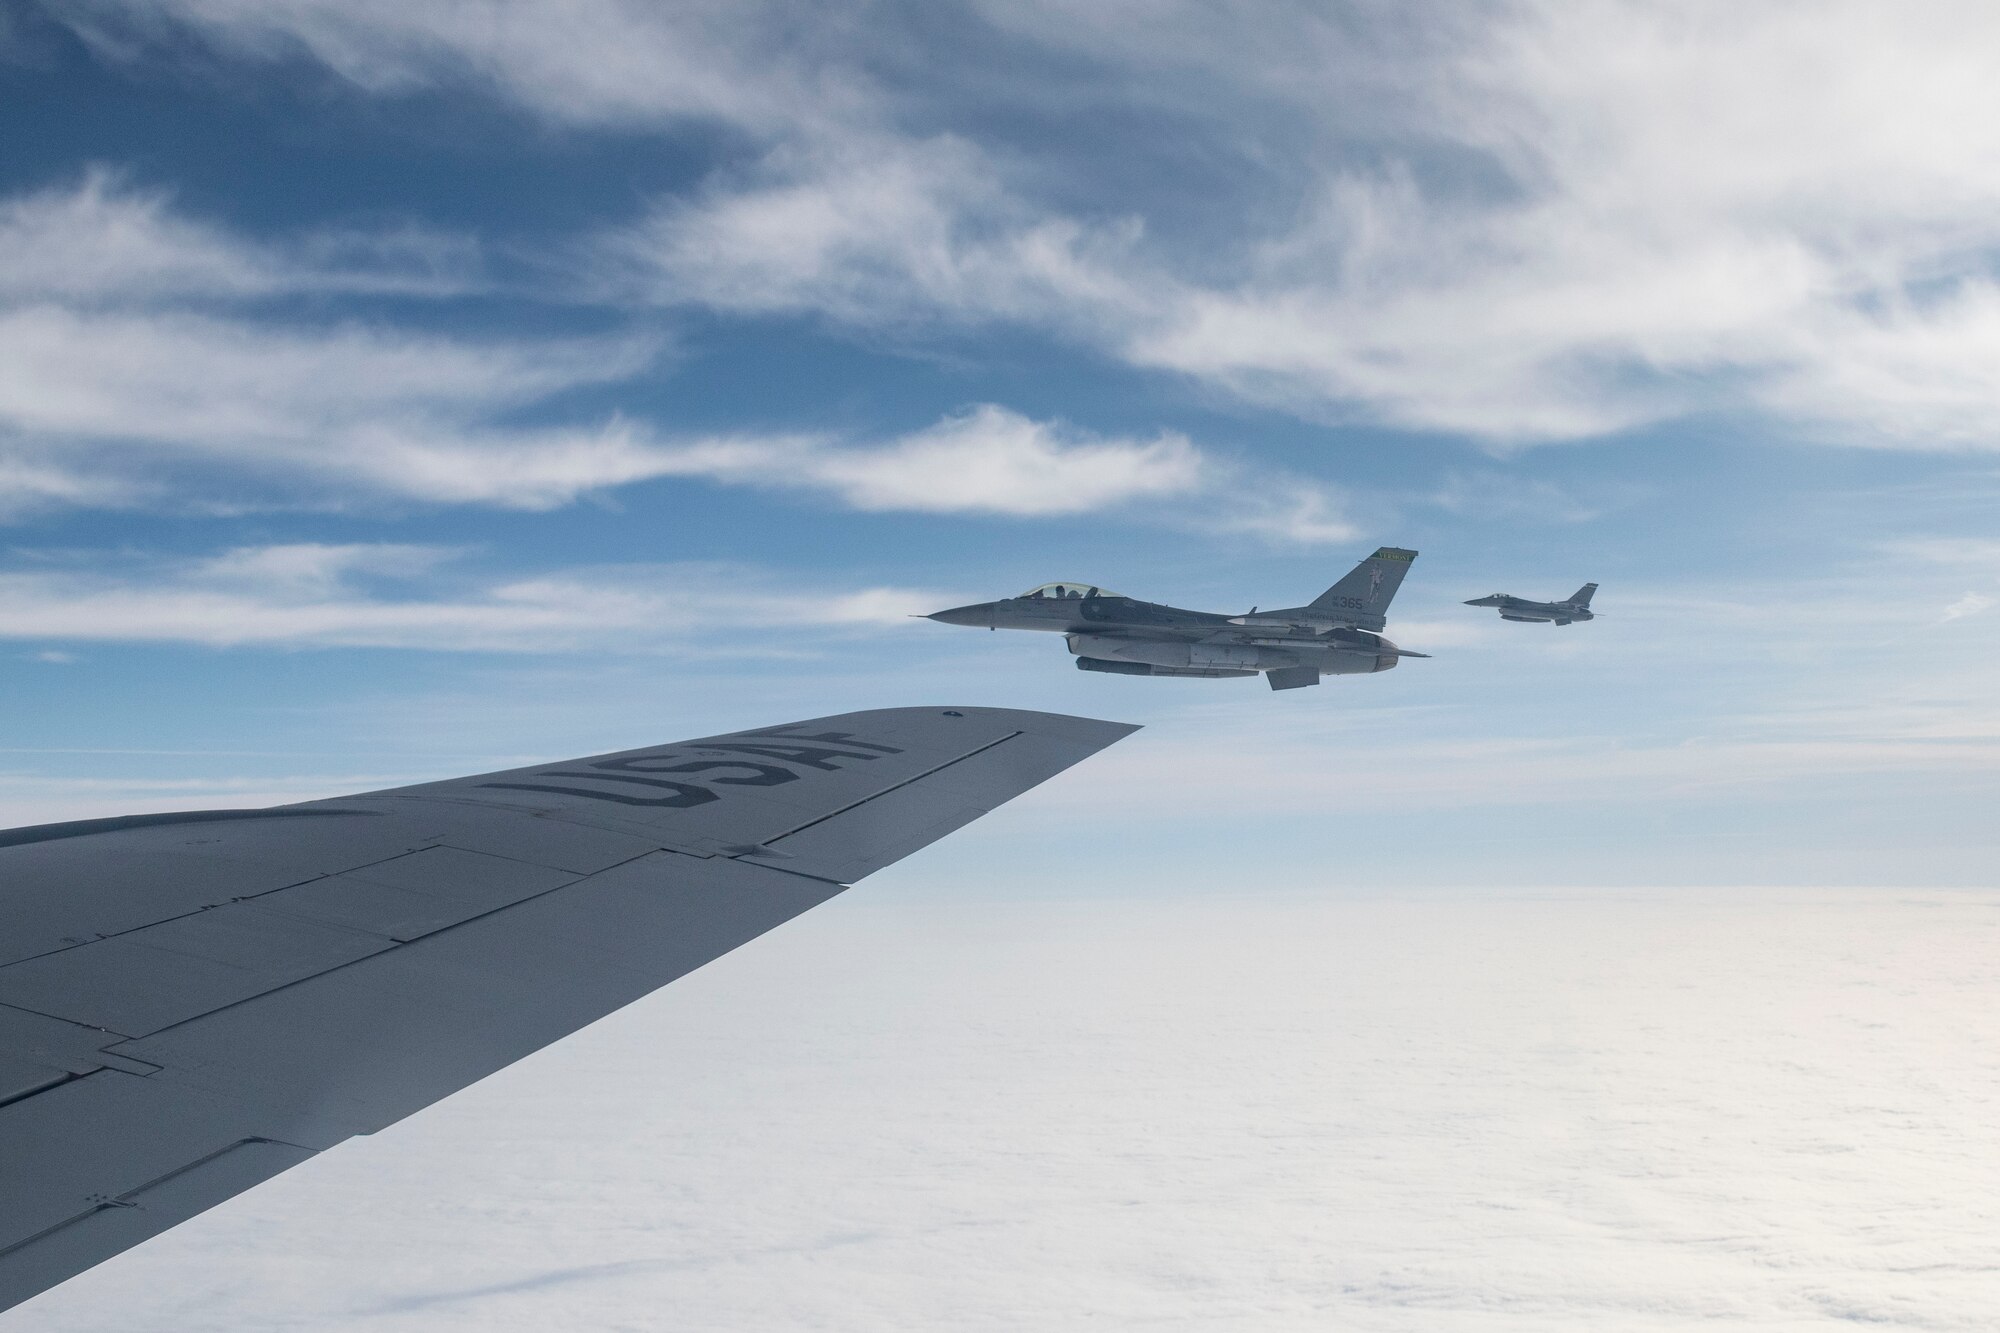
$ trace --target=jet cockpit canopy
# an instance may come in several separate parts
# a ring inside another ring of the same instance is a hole
[[[1088,597],[1116,597],[1123,596],[1106,589],[1078,582],[1057,582],[1044,584],[1019,595],[1015,600],[1053,600],[1057,599],[1078,600]]]

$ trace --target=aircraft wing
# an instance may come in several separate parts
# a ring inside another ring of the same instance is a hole
[[[989,709],[910,708],[856,713],[670,745],[274,809],[133,817],[0,832],[0,1310],[9,1307],[352,1136],[381,1129],[722,955],[1130,733],[1130,726],[1056,715]]]

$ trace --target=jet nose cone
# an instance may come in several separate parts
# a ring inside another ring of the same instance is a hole
[[[948,609],[930,614],[927,618],[947,624],[978,627],[992,627],[992,609],[990,604],[980,604]]]

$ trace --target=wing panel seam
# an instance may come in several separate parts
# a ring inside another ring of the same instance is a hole
[[[157,926],[196,917],[221,907],[239,903],[256,903],[259,899],[290,889],[345,875],[357,875],[364,871],[428,850],[442,848],[486,856],[516,864],[575,875],[578,880],[603,871],[579,872],[490,851],[482,848],[462,846],[455,842],[442,840],[445,834],[438,839],[417,848],[344,870],[331,872],[313,872],[307,878],[236,897],[117,931],[95,935],[88,939],[79,939],[56,948],[10,960],[1,967],[27,962],[103,942],[112,940]],[[608,870],[655,853],[660,850],[674,851],[680,849],[662,847],[653,848],[602,868]],[[689,850],[682,853],[698,857],[704,854]],[[572,824],[573,827],[589,828],[589,825]]]
[[[205,1020],[243,1005],[258,1002],[297,986],[390,956],[417,943],[434,939],[499,914],[577,887],[605,872],[600,871],[490,909],[475,916],[463,918],[439,929],[404,940],[393,940],[388,947],[300,977],[188,1017],[165,1027],[122,1039],[126,1041],[150,1040],[172,1032],[184,1025]],[[663,849],[646,855],[679,855]]]
[[[916,774],[904,780],[794,827],[765,838],[764,845],[769,846],[890,794],[1023,735],[1023,731],[1015,730]]]
[[[572,812],[500,800],[474,799],[443,794],[401,795],[392,792],[370,799],[386,799],[423,804],[457,807],[483,814],[503,813],[520,818],[545,820],[588,832],[608,833],[651,844],[649,850],[614,864],[621,865],[662,850],[704,859],[713,856],[713,852],[682,843],[669,842],[664,833],[633,822],[621,821],[615,825],[574,817]],[[459,848],[531,865],[545,865],[477,848]]]
[[[236,1140],[219,1149],[115,1195],[98,1197],[88,1207],[34,1234],[0,1248],[0,1261],[100,1212],[113,1208],[137,1208],[143,1206],[132,1201],[134,1197],[155,1189],[221,1158],[249,1144],[268,1143],[316,1155],[317,1150],[273,1138],[253,1136]]]

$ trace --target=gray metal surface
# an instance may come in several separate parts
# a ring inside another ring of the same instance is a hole
[[[1008,710],[926,708],[863,713],[268,811],[57,826],[0,835],[0,1165],[0,1309],[4,1309],[349,1137],[386,1126],[723,954],[1124,736],[1132,727]]]

